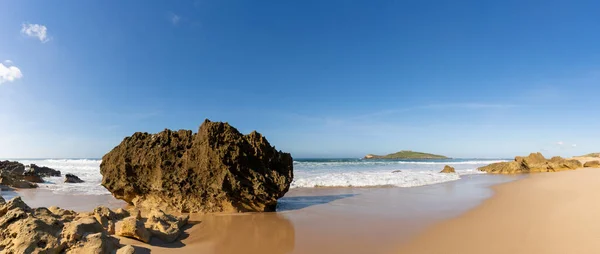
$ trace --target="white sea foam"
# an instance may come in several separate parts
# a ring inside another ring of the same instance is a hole
[[[457,160],[433,161],[378,161],[346,159],[332,161],[321,160],[299,161],[294,161],[294,178],[291,187],[295,188],[302,187],[306,188],[319,187],[358,187],[383,186],[412,187],[433,184],[458,180],[463,175],[483,173],[476,170],[477,168],[491,163],[500,162],[505,160]],[[99,167],[102,160],[78,159],[47,159],[43,160],[19,160],[24,164],[35,164],[56,169],[62,171],[63,177],[53,177],[45,178],[46,183],[40,184],[41,188],[49,189],[56,193],[69,194],[98,195],[111,194],[101,184],[102,178]],[[64,176],[68,172],[76,175],[86,182],[75,184],[64,183]],[[445,164],[455,167],[457,174],[445,174],[439,173]],[[398,170],[402,172],[391,173]]]
[[[45,183],[39,184],[41,188],[49,189],[56,193],[65,194],[74,194],[97,195],[111,194],[101,184],[102,177],[99,171],[101,160],[79,159],[47,159],[45,160],[20,160],[18,161],[26,165],[33,164],[49,167],[61,171],[62,175],[61,177],[52,177],[44,178]],[[68,173],[74,174],[86,182],[82,183],[75,184],[71,183],[64,183],[64,176]]]

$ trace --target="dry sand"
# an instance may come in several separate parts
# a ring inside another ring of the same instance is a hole
[[[600,253],[600,168],[587,168],[571,171],[533,174],[522,180],[499,185],[494,187],[496,194],[481,205],[457,218],[437,224],[416,237],[408,244],[400,248],[396,253],[458,253],[462,254],[499,253],[542,253],[546,254],[559,253]]]

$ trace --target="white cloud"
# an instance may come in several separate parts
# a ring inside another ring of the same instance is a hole
[[[31,37],[36,37],[43,43],[47,43],[50,39],[48,36],[47,31],[47,27],[43,25],[37,24],[24,24],[26,23],[22,24],[21,34]]]
[[[12,65],[12,61],[8,60],[5,61],[1,63],[0,64],[0,84],[7,82],[13,82],[14,80],[22,78],[22,74],[19,68],[16,67]]]
[[[564,142],[560,141],[556,143],[561,146],[564,145]]]
[[[181,17],[173,13],[171,13],[170,16],[170,20],[173,25],[177,25],[180,22],[181,18]]]
[[[576,144],[572,144],[572,147],[576,147],[577,145]]]

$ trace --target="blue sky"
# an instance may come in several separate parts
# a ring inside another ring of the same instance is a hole
[[[455,157],[509,157],[535,151],[566,156],[600,151],[599,119],[600,65],[600,4],[592,1],[311,1],[112,1],[5,1],[0,13],[0,158],[51,157],[100,157],[126,137],[137,131],[157,132],[167,128],[196,130],[203,120],[227,121],[246,134],[255,129],[265,135],[273,145],[298,157],[357,157],[369,153],[383,154],[405,149],[437,153]]]

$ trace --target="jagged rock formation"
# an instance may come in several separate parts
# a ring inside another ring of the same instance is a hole
[[[600,168],[600,161],[595,160],[593,161],[589,161],[585,163],[584,164],[583,166],[585,167]]]
[[[453,167],[446,165],[445,166],[441,172],[439,173],[455,173],[455,169]]]
[[[544,172],[551,172],[567,170],[572,170],[583,167],[582,166],[581,162],[577,160],[568,160],[557,156],[548,160],[540,153],[532,153],[526,157],[517,156],[514,161],[508,162],[503,162],[490,164],[490,165],[478,168],[478,170],[490,173],[509,174],[525,173]]]
[[[31,164],[29,168],[30,168],[29,171],[33,172],[42,177],[59,177],[61,176],[61,172],[59,170],[55,170],[51,168],[43,166],[38,166],[35,164]]]
[[[144,218],[140,216],[139,211],[131,212],[121,209],[114,212],[105,207],[98,207],[91,213],[78,213],[56,207],[42,208],[31,208],[18,197],[14,198],[7,202],[0,197],[0,253],[96,253],[101,254],[124,253],[133,253],[133,248],[129,246],[121,247],[118,239],[110,235],[115,234],[138,239],[148,243],[153,236],[172,242],[180,236],[182,228],[189,221],[187,216],[174,216],[166,214],[160,210],[150,211],[150,216]]]
[[[165,130],[157,134],[138,133],[126,138],[116,147],[103,157],[100,168],[103,176],[102,184],[116,197],[139,207],[161,207],[183,212],[262,211],[275,211],[277,199],[283,196],[288,190],[293,177],[293,161],[290,154],[277,151],[262,135],[256,132],[244,135],[228,124],[206,120],[195,134],[188,130],[171,131]]]

